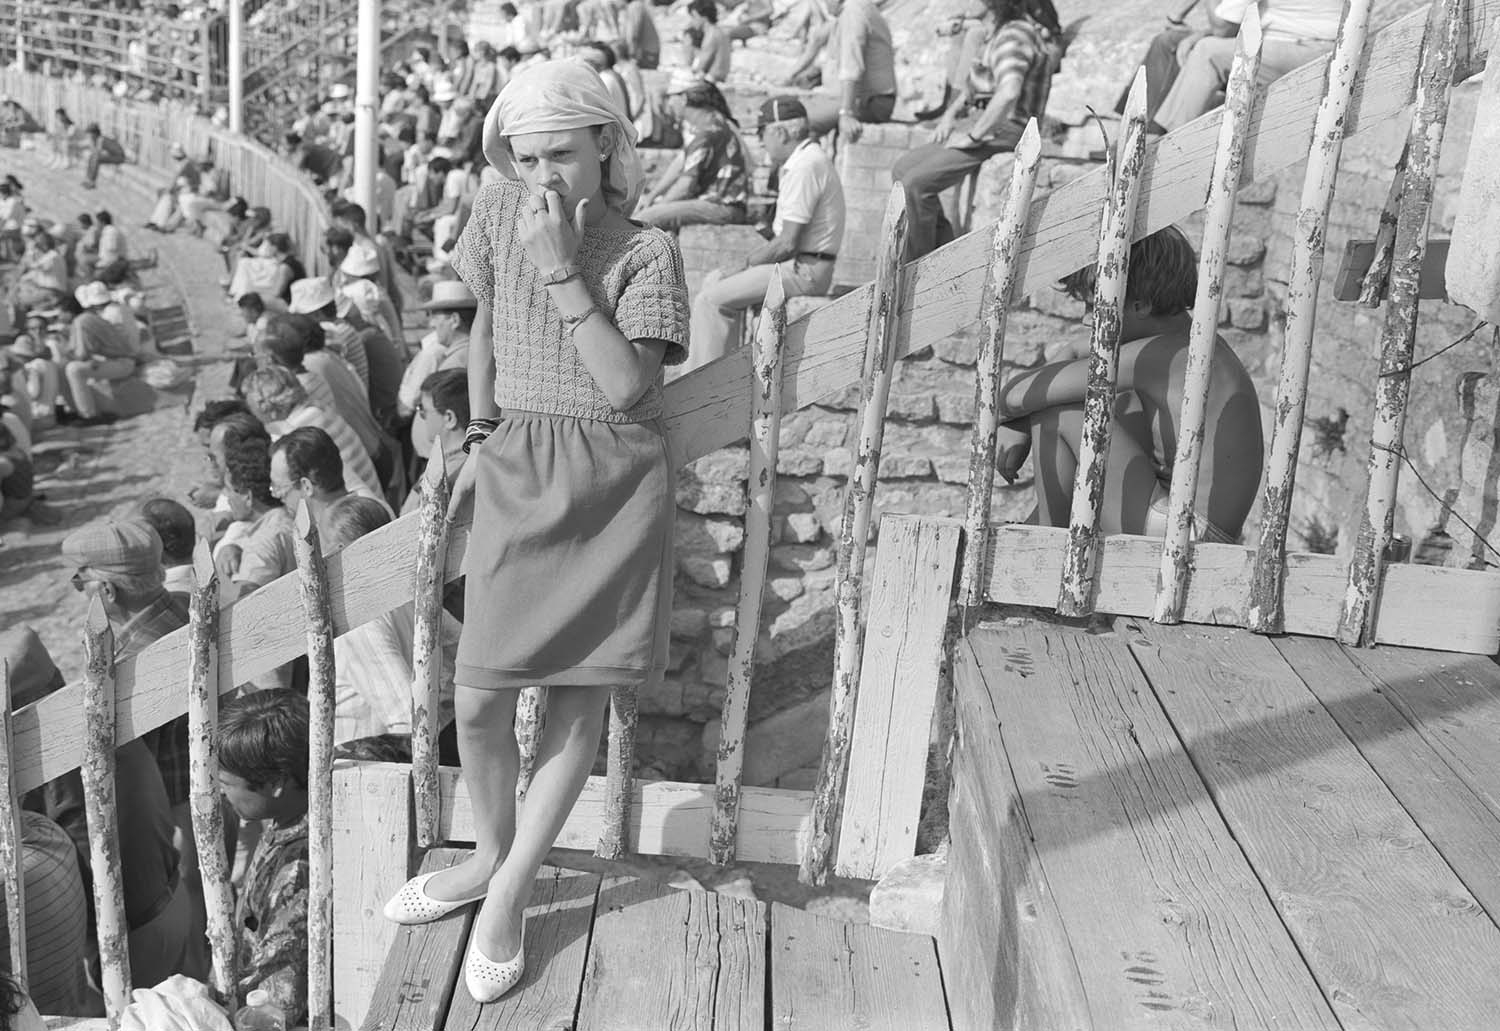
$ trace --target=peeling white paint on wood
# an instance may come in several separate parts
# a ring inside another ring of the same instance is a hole
[[[1255,99],[1262,40],[1258,8],[1248,7],[1241,25],[1223,109],[1218,152],[1210,181],[1183,388],[1183,400],[1177,429],[1178,443],[1173,467],[1157,599],[1153,619],[1166,624],[1180,622],[1190,573],[1191,542],[1205,432],[1206,406],[1219,319],[1224,297],[1224,275],[1237,193],[1241,182],[1246,127]]]
[[[0,658],[0,881],[3,885],[4,918],[8,933],[7,968],[24,988],[27,971],[24,884],[22,856],[22,831],[20,811],[13,775],[12,702],[11,679],[8,659]]]
[[[630,849],[629,831],[633,793],[633,773],[638,715],[637,695],[635,687],[620,687],[611,692],[606,779],[607,801],[595,854],[599,858],[613,860],[622,858]]]
[[[735,857],[746,730],[771,538],[781,413],[782,349],[786,329],[785,290],[779,272],[771,277],[752,345],[752,363],[756,389],[752,399],[748,496],[734,639],[729,662],[716,766],[715,812],[710,829],[709,854],[714,863],[727,866]]]
[[[1272,416],[1272,433],[1264,479],[1259,543],[1248,614],[1249,628],[1259,633],[1280,633],[1284,625],[1283,600],[1287,535],[1305,407],[1320,279],[1324,260],[1328,220],[1354,88],[1360,76],[1372,0],[1349,0],[1328,68],[1323,96],[1318,108],[1293,238],[1293,250],[1285,303],[1286,321],[1279,380]]]
[[[411,724],[412,767],[417,843],[423,849],[437,845],[438,808],[438,701],[442,671],[441,635],[443,620],[444,569],[449,526],[448,511],[451,488],[441,440],[434,439],[423,478],[414,591],[413,680]]]

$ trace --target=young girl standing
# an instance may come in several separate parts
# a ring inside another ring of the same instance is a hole
[[[526,68],[507,84],[485,119],[484,153],[505,178],[480,190],[452,265],[479,300],[469,363],[472,420],[464,447],[470,454],[455,482],[455,506],[472,489],[476,505],[467,561],[466,623],[457,657],[455,704],[464,777],[474,802],[477,850],[467,863],[410,881],[386,906],[386,917],[401,923],[425,922],[482,899],[464,970],[469,991],[481,1002],[497,999],[519,981],[524,968],[522,915],[536,874],[593,768],[611,688],[635,686],[664,670],[672,586],[673,475],[662,421],[662,365],[685,360],[689,317],[681,259],[672,237],[628,220],[642,185],[632,126],[597,75],[582,63],[557,61]],[[518,814],[515,799],[519,760],[514,724],[518,690],[535,684],[549,687],[547,715],[524,808]]]

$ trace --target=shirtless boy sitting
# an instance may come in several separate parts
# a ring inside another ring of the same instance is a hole
[[[1100,523],[1102,532],[1161,536],[1165,533],[1169,491],[1177,447],[1197,263],[1192,247],[1176,227],[1167,227],[1137,242],[1131,249],[1119,359],[1119,369]],[[1001,393],[1002,428],[996,469],[1007,479],[1014,478],[1029,451],[1033,454],[1038,506],[1034,521],[1044,525],[1068,525],[1083,425],[1089,361],[1086,357],[1027,371],[1006,382]],[[1236,354],[1221,338],[1216,338],[1206,409],[1205,435],[1194,514],[1194,536],[1205,541],[1236,542],[1255,500],[1263,461],[1262,428],[1254,384]],[[1063,284],[1072,297],[1092,303],[1096,274],[1091,266],[1067,277]]]

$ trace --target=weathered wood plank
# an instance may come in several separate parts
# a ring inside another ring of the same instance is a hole
[[[1500,650],[1500,573],[1394,563],[1387,569],[1377,631],[1378,642],[1488,655]],[[992,529],[993,552],[986,601],[1051,608],[1061,567],[1065,529],[1005,524]],[[1193,568],[1182,618],[1184,622],[1244,626],[1255,550],[1241,545],[1196,544],[1193,550]],[[1152,616],[1156,577],[1161,561],[1162,542],[1152,538],[1116,534],[1104,539],[1094,603],[1097,611],[1132,616]],[[1334,637],[1346,582],[1346,569],[1335,556],[1297,553],[1288,556],[1284,598],[1286,632],[1321,637]]]
[[[882,520],[880,546],[876,555],[861,664],[860,702],[856,711],[836,866],[839,876],[875,879],[914,853],[932,721],[961,535],[959,522],[889,515]]]
[[[414,838],[410,770],[405,764],[354,763],[340,760],[334,767],[334,864],[339,873],[333,883],[335,1012],[340,1026],[360,1027],[398,927],[382,918],[382,907],[410,875],[411,849]]]
[[[955,711],[957,731],[949,822],[951,839],[942,924],[938,943],[955,1031],[991,1031],[995,1028],[1029,1028],[1086,1029],[1094,1027],[1077,964],[1051,888],[1036,851],[1003,743],[1000,725],[970,640],[966,638],[954,648]]]
[[[1028,823],[1066,926],[1096,1025],[1112,1029],[1213,1026],[1226,1013],[1243,1026],[1337,1029],[1337,1023],[1158,704],[1122,638],[1067,628],[1028,626],[977,634],[970,640],[992,697]]]
[[[1169,628],[1133,620],[1132,649],[1227,822],[1344,1027],[1485,1028],[1500,1010],[1500,931],[1331,718],[1266,639],[1247,633],[1211,628]]]
[[[638,854],[707,857],[709,828],[715,805],[715,786],[694,783],[637,781],[634,785],[630,837]],[[744,861],[796,863],[811,810],[811,791],[745,787],[741,794],[737,858]],[[605,777],[590,777],[555,844],[560,848],[594,850],[605,806]],[[474,826],[469,793],[457,770],[442,769],[440,836],[445,841],[473,842]]]
[[[1500,796],[1485,791],[1500,787],[1500,765],[1495,758],[1500,729],[1500,677],[1492,660],[1467,660],[1487,667],[1482,697],[1449,697],[1440,687],[1430,693],[1465,707],[1451,710],[1434,704],[1427,731],[1446,747],[1454,736],[1471,739],[1460,746],[1480,760],[1480,784],[1469,784],[1459,770],[1455,770],[1423,733],[1429,719],[1414,715],[1410,721],[1397,699],[1406,689],[1423,699],[1434,682],[1432,672],[1455,656],[1418,652],[1411,670],[1398,658],[1395,670],[1370,675],[1335,642],[1303,638],[1283,638],[1272,643],[1343,730],[1461,880],[1490,914],[1500,915],[1500,869],[1494,861],[1500,853]]]
[[[544,866],[535,880],[526,912],[525,942],[528,967],[520,984],[500,1000],[484,1006],[474,1001],[464,986],[456,990],[445,1031],[571,1031],[578,1006],[600,880],[598,875]]]
[[[460,976],[464,946],[478,906],[467,906],[433,923],[398,927],[361,1026],[364,1031],[437,1031],[442,1028],[455,994],[456,979]],[[452,867],[470,854],[464,850],[440,848],[429,851],[423,859],[420,870],[424,873]]]
[[[864,352],[864,331],[872,290],[868,286],[820,308],[789,326],[782,411],[800,409],[826,398],[856,380]],[[975,306],[953,304],[954,296],[979,296],[989,269],[988,233],[974,233],[910,265],[904,279],[900,351],[907,355],[964,330],[978,318]],[[414,513],[378,530],[328,559],[335,625],[339,633],[388,612],[412,596],[417,517]],[[749,418],[750,372],[745,361],[712,362],[666,388],[671,452],[683,463],[741,439]],[[1031,229],[1019,248],[1017,294],[1025,294],[1088,262],[1106,183],[1096,172],[1068,184],[1033,204]],[[288,626],[283,616],[295,605],[296,583],[284,578],[225,610],[221,635],[221,692],[282,664],[303,650],[301,627]],[[1211,113],[1160,140],[1142,186],[1137,236],[1151,233],[1200,209],[1217,144],[1218,115]],[[1245,178],[1260,179],[1305,159],[1327,61],[1311,62],[1270,85],[1246,142]],[[1413,13],[1372,34],[1364,80],[1354,94],[1347,138],[1355,138],[1407,112],[1423,28],[1423,13]],[[185,713],[180,685],[188,665],[186,632],[167,636],[117,669],[119,741],[132,739]],[[72,684],[17,714],[18,788],[26,791],[77,767],[83,738],[79,687]],[[1456,72],[1460,78],[1480,71],[1488,54],[1500,0],[1472,0]],[[455,525],[449,541],[447,577],[458,575],[469,528]]]
[[[24,882],[21,812],[18,795],[13,787],[12,698],[9,659],[0,658],[0,886],[0,902],[3,906],[3,921],[7,940],[6,967],[24,988],[27,975]]]
[[[935,946],[931,938],[823,918],[775,902],[771,908],[772,1027],[779,1031],[946,1031],[950,1028]]]
[[[577,1031],[738,1031],[765,1027],[766,967],[766,907],[761,902],[699,891],[679,891],[665,885],[628,878],[610,878],[601,886],[578,1014]]]
[[[418,847],[428,848],[436,843],[438,800],[438,701],[442,676],[441,643],[446,545],[449,528],[448,509],[451,491],[442,440],[435,436],[422,480],[414,592],[411,729],[412,771]]]

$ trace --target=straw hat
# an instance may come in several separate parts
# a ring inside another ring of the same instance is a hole
[[[109,289],[104,283],[97,281],[90,281],[79,286],[75,291],[75,298],[80,306],[86,309],[105,306],[112,302],[112,298]]]
[[[421,306],[425,311],[452,311],[476,309],[478,304],[476,297],[466,284],[460,280],[439,280],[433,284],[433,290],[431,300]]]
[[[293,314],[312,314],[320,311],[329,304],[335,302],[336,294],[333,285],[325,278],[308,278],[291,283],[291,301],[287,309]]]
[[[380,262],[379,255],[373,245],[357,238],[340,265],[340,271],[349,276],[360,277],[375,275],[380,271]]]

